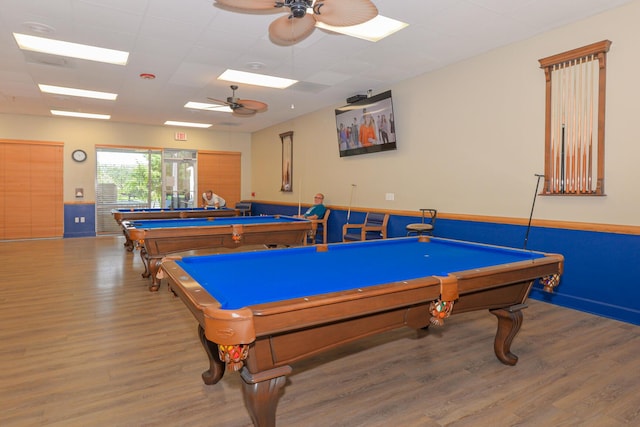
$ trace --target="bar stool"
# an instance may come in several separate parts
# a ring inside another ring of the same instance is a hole
[[[422,235],[424,234],[433,235],[437,214],[437,210],[433,209],[428,209],[424,208],[419,210],[422,212],[422,219],[421,223],[411,223],[406,226],[407,236],[411,235],[413,232],[417,235]]]

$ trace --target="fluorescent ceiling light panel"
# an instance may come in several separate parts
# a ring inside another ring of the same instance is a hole
[[[129,53],[127,52],[62,41],[16,33],[13,33],[15,39],[21,49],[68,57],[120,65],[126,65],[128,60]]]
[[[53,115],[60,116],[86,118],[97,119],[108,120],[112,117],[109,115],[100,114],[86,113],[74,112],[70,111],[56,110],[50,110]]]
[[[298,82],[295,80],[261,74],[232,70],[228,69],[218,77],[218,80],[223,80],[237,83],[241,83],[272,88],[284,89]]]
[[[165,121],[164,125],[177,126],[189,127],[204,128],[208,128],[212,126],[212,124],[198,123],[187,122],[173,121]]]
[[[63,95],[82,97],[98,99],[109,100],[116,100],[117,94],[71,88],[47,85],[37,84],[42,92],[54,94]]]
[[[223,112],[232,113],[231,107],[224,105],[209,103],[204,103],[189,101],[184,106],[185,108],[205,110],[208,111]]]
[[[374,42],[376,42],[408,26],[409,24],[379,15],[374,18],[361,24],[352,26],[340,27],[327,25],[317,21],[315,26],[319,28]]]

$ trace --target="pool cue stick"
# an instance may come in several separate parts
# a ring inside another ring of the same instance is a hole
[[[576,89],[575,62],[572,61],[569,67],[570,72],[569,77],[571,83],[569,87],[571,91],[569,99],[569,107],[570,109],[569,114],[571,118],[569,122],[568,142],[569,146],[569,152],[567,160],[568,177],[567,182],[568,183],[566,191],[573,194],[573,188],[575,176],[575,164],[576,158],[575,158],[576,136]]]
[[[593,164],[593,126],[593,81],[592,83],[593,78],[592,77],[588,79],[590,83],[589,86],[589,170],[587,180],[589,187],[589,193],[591,193],[592,186],[592,182],[591,180],[592,176]],[[593,73],[593,64],[589,70]]]
[[[551,193],[557,193],[559,188],[559,172],[560,166],[559,139],[560,131],[558,125],[561,121],[561,111],[560,113],[561,98],[560,85],[555,85],[551,87],[554,92],[552,100],[556,103],[553,107],[553,130],[552,149],[554,165],[550,180],[551,184]],[[557,76],[559,72],[556,65],[553,69]],[[555,78],[559,80],[559,77]]]
[[[535,174],[533,175],[537,177],[537,182],[535,191],[531,210],[527,228],[523,247],[526,251],[528,240],[529,234],[531,226],[532,218],[534,210],[535,202],[537,197],[538,189],[540,181],[540,178],[544,178],[544,174]]]
[[[561,173],[560,182],[560,191],[561,193],[565,193],[565,126],[563,123],[561,131],[561,165],[560,163],[561,168],[560,175]]]
[[[579,183],[578,192],[583,194],[586,190],[586,124],[587,104],[588,100],[585,86],[588,80],[585,68],[587,65],[583,57],[580,60],[580,71],[579,75],[580,79],[580,93],[581,109],[579,118],[580,128],[579,138],[578,161],[580,165],[579,174]]]
[[[350,198],[349,201],[348,211],[346,224],[349,224],[350,217],[351,211],[352,202],[353,198],[353,193],[354,189],[356,186],[356,184],[351,184]]]
[[[298,216],[302,215],[301,214],[301,205],[302,187],[302,180],[300,180],[299,196],[298,199]]]

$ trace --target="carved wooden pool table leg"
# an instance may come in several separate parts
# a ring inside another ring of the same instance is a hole
[[[143,244],[140,247],[140,256],[142,261],[145,268],[145,270],[142,274],[143,279],[144,278],[148,278],[150,276],[149,259],[147,252]]]
[[[149,286],[149,290],[153,292],[158,291],[160,287],[160,279],[158,278],[158,274],[162,262],[162,258],[152,258],[148,257],[148,267],[149,273],[147,277],[151,276],[152,282]]]
[[[523,320],[523,316],[522,309],[526,308],[527,304],[520,304],[505,308],[490,310],[490,312],[496,316],[498,320],[498,324],[497,331],[494,342],[494,350],[497,357],[504,364],[513,366],[517,363],[518,357],[510,351],[511,344],[521,327]]]
[[[276,410],[281,391],[286,382],[286,375],[291,374],[292,368],[288,365],[253,374],[245,366],[240,373],[243,380],[242,387],[243,396],[245,405],[253,422],[256,427],[276,427]]]
[[[242,395],[244,398],[244,403],[256,427],[275,427],[276,423],[276,411],[280,397],[281,391],[287,381],[287,377],[291,372],[291,366],[288,365],[253,374],[245,367],[239,372],[242,379]]]
[[[203,382],[208,385],[216,384],[223,376],[225,372],[225,363],[220,360],[218,356],[218,345],[208,340],[205,335],[205,332],[201,325],[198,325],[198,334],[202,344],[208,356],[210,365],[209,369],[203,372],[202,375]]]

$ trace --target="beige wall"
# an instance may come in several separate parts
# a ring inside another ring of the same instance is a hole
[[[327,194],[326,204],[348,206],[351,184],[357,184],[352,205],[404,210],[434,207],[445,213],[528,218],[536,183],[535,173],[544,173],[544,72],[539,68],[538,59],[606,39],[613,41],[608,57],[606,136],[605,197],[537,197],[535,217],[541,219],[627,225],[640,225],[640,129],[638,118],[640,91],[638,43],[640,35],[637,19],[640,15],[640,0],[626,6],[418,77],[380,90],[392,89],[396,120],[398,143],[398,151],[343,158],[338,155],[333,108],[328,108],[256,133],[252,137],[252,191],[256,191],[256,199],[290,202],[310,202],[314,192],[321,191]],[[294,131],[293,193],[280,193],[280,132]],[[395,201],[385,201],[385,193],[395,193]]]
[[[166,126],[149,126],[96,121],[84,119],[60,118],[46,118],[33,116],[0,114],[0,138],[11,139],[55,141],[64,142],[64,202],[95,202],[95,145],[139,147],[154,147],[241,152],[242,164],[242,198],[248,198],[251,179],[251,148],[250,135],[246,133],[229,133],[198,129],[188,129]],[[83,163],[77,163],[71,160],[71,153],[77,149],[84,149],[88,154],[88,160]],[[174,140],[175,131],[187,132],[188,141],[179,142]],[[84,188],[86,196],[81,200],[76,199],[74,191],[79,187]]]

